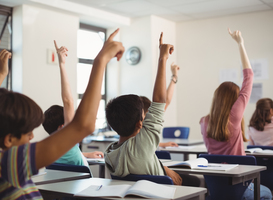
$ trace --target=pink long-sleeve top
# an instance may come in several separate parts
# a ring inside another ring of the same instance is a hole
[[[201,132],[207,149],[209,154],[232,155],[245,155],[243,141],[241,126],[241,122],[243,117],[243,114],[250,97],[252,88],[253,78],[253,73],[252,69],[244,69],[243,74],[244,80],[238,98],[232,107],[229,117],[229,122],[228,127],[230,134],[229,140],[223,142],[207,137],[207,128],[209,119],[208,116],[201,118],[200,122],[201,128]]]
[[[273,146],[273,116],[271,119],[271,123],[267,123],[264,127],[264,129],[263,131],[259,131],[257,130],[253,127],[249,127],[248,131],[247,132],[249,136],[249,144],[251,145],[268,146]]]

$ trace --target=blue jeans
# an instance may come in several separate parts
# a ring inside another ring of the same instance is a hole
[[[267,186],[260,185],[260,198],[264,200],[272,200],[272,194],[269,188],[265,187]],[[254,185],[255,184],[251,183],[250,184],[244,193],[243,198],[242,196],[242,200],[253,200],[254,198]]]

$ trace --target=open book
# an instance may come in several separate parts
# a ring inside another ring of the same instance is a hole
[[[114,185],[106,186],[92,185],[87,188],[84,190],[74,195],[74,196],[83,197],[113,197],[111,198],[117,197],[124,198],[125,196],[132,195],[138,196],[146,198],[158,198],[173,199],[174,197],[176,187],[167,186],[159,184],[144,180],[139,180],[141,181],[137,181],[134,185]]]
[[[249,148],[251,149],[246,149],[245,152],[248,153],[264,153],[273,154],[273,150],[269,149],[254,148]]]
[[[185,168],[203,170],[210,170],[225,171],[229,170],[239,165],[237,164],[224,164],[208,163],[207,159],[203,158],[196,158],[198,159],[188,160],[183,162],[175,161],[168,162],[164,162],[163,165],[168,167],[171,168]]]

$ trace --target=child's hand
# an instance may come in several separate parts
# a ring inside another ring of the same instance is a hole
[[[177,76],[178,71],[180,68],[178,65],[174,64],[174,61],[171,65],[171,67],[172,75]]]
[[[171,54],[172,54],[174,50],[174,49],[173,45],[167,44],[163,44],[163,33],[162,31],[160,37],[159,41],[160,55],[159,59],[160,58],[161,59],[165,58],[168,59],[170,53]]]
[[[93,152],[91,152],[87,154],[86,152],[85,155],[87,158],[104,158],[104,156],[103,152],[97,151]]]
[[[229,33],[234,40],[239,44],[243,44],[244,42],[244,41],[241,35],[241,32],[237,30],[238,31],[234,31],[233,34],[229,28],[228,29]]]
[[[102,58],[108,63],[113,57],[117,57],[117,61],[119,61],[121,58],[125,50],[121,42],[113,41],[113,39],[116,35],[118,33],[119,29],[117,29],[112,33],[104,44],[103,48],[102,49],[98,55],[97,57]]]
[[[56,42],[54,39],[55,50],[56,49],[58,56],[60,66],[61,64],[65,64],[66,57],[68,56],[67,51],[69,50],[65,47],[63,46],[62,45],[59,49]]]
[[[11,57],[11,53],[6,50],[2,50],[0,53],[0,75],[7,76],[8,72],[9,72],[8,63],[8,59],[12,58]]]

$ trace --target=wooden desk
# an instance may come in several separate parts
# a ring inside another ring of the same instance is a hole
[[[226,171],[222,171],[204,170],[197,170],[178,168],[170,168],[178,173],[185,174],[198,174],[205,175],[220,176],[229,177],[229,181],[231,185],[234,185],[249,180],[254,179],[254,198],[255,200],[259,200],[260,198],[260,172],[266,170],[266,167],[264,166],[243,165],[242,165],[238,165],[238,166],[230,170]],[[164,166],[168,166],[168,162],[164,162],[163,164]]]
[[[85,179],[70,181],[63,183],[62,182],[43,185],[38,185],[37,188],[38,188],[45,199],[51,199],[65,197],[73,197],[73,195],[85,189],[91,185],[113,185],[128,184],[133,185],[135,182],[115,180],[110,179],[92,178],[88,178],[90,179]],[[196,200],[204,197],[205,193],[208,192],[206,188],[191,187],[183,186],[178,186],[170,185],[170,187],[176,187],[175,198],[173,199],[182,200]],[[144,198],[138,197],[130,197],[124,199],[137,200],[142,199]],[[97,199],[97,197],[91,197],[89,198],[83,198],[86,199]],[[120,198],[108,198],[111,199],[122,199]]]
[[[174,142],[178,144],[178,145],[187,146],[197,145],[204,144],[204,141],[202,139],[198,140],[194,139],[184,139],[168,138],[164,138],[160,141],[164,143],[169,142]]]
[[[34,175],[32,178],[32,180],[35,184],[36,185],[46,184],[60,182],[75,180],[80,179],[90,178],[90,174],[88,173],[71,172],[67,171],[56,170],[52,170],[46,169],[46,173],[45,174],[37,175],[38,176]]]

